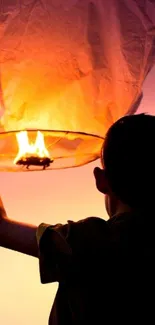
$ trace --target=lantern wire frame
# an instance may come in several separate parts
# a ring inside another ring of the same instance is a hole
[[[101,151],[103,146],[104,138],[100,136],[92,134],[81,132],[58,130],[31,129],[30,129],[26,129],[22,130],[13,130],[4,132],[0,132],[0,172],[24,172],[35,171],[50,170],[63,169],[77,167],[82,166],[96,160],[96,159],[100,158]],[[28,166],[14,163],[14,161],[19,151],[19,147],[16,135],[22,131],[27,131],[28,139],[29,143],[35,143],[38,130],[43,134],[44,138],[45,147],[48,151],[49,157],[52,160],[48,167],[44,168],[41,166],[32,165]]]

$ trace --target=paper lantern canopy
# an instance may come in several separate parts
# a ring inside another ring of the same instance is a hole
[[[144,6],[141,0],[132,1],[122,0],[79,1],[71,0],[45,0],[39,1],[23,0],[5,0],[0,3],[0,157],[0,171],[18,171],[45,170],[80,166],[99,158],[105,135],[108,129],[117,119],[126,114],[131,114],[135,112],[142,93],[142,85],[155,60],[155,6],[154,1],[146,1]]]

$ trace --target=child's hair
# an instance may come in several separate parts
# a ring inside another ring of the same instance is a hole
[[[121,200],[132,207],[140,208],[141,207],[153,206],[155,203],[155,192],[154,188],[155,184],[155,116],[143,114],[137,114],[139,115],[126,116],[120,119],[115,123],[111,127],[107,133],[103,149],[102,156],[103,164],[112,190],[117,196]]]

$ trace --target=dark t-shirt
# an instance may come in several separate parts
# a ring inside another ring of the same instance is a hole
[[[40,271],[42,283],[59,282],[59,287],[50,316],[49,325],[59,325],[114,324],[141,323],[141,319],[144,300],[144,288],[143,284],[144,280],[143,260],[144,256],[144,216],[140,214],[134,214],[126,213],[112,218],[107,221],[93,217],[77,222],[68,221],[68,224],[52,226],[41,224],[38,229],[37,234],[40,256]]]

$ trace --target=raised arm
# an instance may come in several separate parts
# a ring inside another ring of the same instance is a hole
[[[34,257],[38,257],[38,248],[36,236],[37,226],[23,223],[12,220],[8,218],[1,199],[0,197],[0,246],[6,248],[26,254]]]

